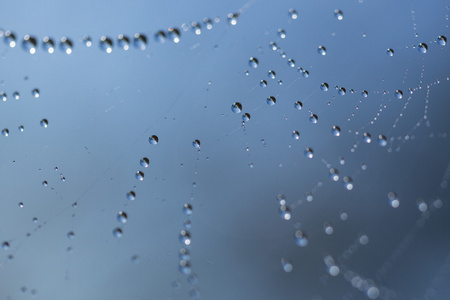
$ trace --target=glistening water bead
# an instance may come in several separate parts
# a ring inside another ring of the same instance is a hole
[[[447,42],[447,40],[445,36],[439,36],[437,39],[438,44],[442,46],[445,46]]]
[[[147,157],[143,157],[140,161],[140,165],[143,167],[148,167],[149,163],[149,159]]]
[[[272,106],[276,104],[276,98],[273,96],[271,96],[267,98],[266,101],[269,106]]]
[[[108,53],[111,53],[112,51],[113,44],[112,40],[109,37],[103,36],[100,39],[100,43],[99,45],[100,49]]]
[[[298,14],[296,10],[292,8],[290,8],[288,12],[289,15],[291,19],[295,19],[294,20],[298,18]]]
[[[296,140],[298,140],[300,135],[298,131],[293,131],[291,135],[293,139],[294,138]]]
[[[191,237],[189,232],[185,230],[182,230],[180,233],[179,238],[180,242],[185,245],[190,245],[191,243]]]
[[[300,247],[306,247],[308,244],[308,240],[307,236],[303,231],[299,230],[296,230],[294,234],[294,240],[296,244]]]
[[[55,44],[53,40],[49,36],[48,38],[47,36],[43,38],[42,44],[42,48],[47,52],[51,54],[54,53]]]
[[[200,141],[198,140],[194,140],[192,143],[192,144],[194,148],[200,148]]]
[[[427,44],[423,43],[420,43],[418,46],[418,51],[425,54],[427,52],[428,48]]]
[[[249,113],[245,113],[242,115],[242,119],[244,122],[248,122],[251,118],[250,114]]]
[[[294,108],[298,110],[301,110],[303,105],[302,102],[298,101],[297,100],[294,104]]]
[[[126,223],[128,218],[126,213],[122,211],[119,211],[117,216],[117,220],[121,223]]]
[[[159,140],[158,136],[154,135],[153,135],[149,137],[149,143],[153,145],[154,145],[158,144]]]
[[[258,59],[253,57],[250,57],[249,62],[249,66],[251,66],[253,68],[257,68],[259,63]]]
[[[242,107],[241,103],[237,102],[234,102],[231,106],[231,108],[232,112],[236,113],[240,113],[242,111]]]
[[[383,135],[378,135],[378,144],[383,147],[385,147],[387,144],[387,138]]]
[[[141,182],[144,178],[144,173],[141,171],[137,171],[135,175],[136,179],[140,180]]]
[[[279,213],[282,218],[282,219],[286,220],[290,220],[291,218],[291,212],[289,208],[290,207],[284,206],[286,205],[281,205],[279,209]]]
[[[398,197],[396,193],[392,192],[389,192],[387,197],[388,197],[389,204],[394,208],[400,207],[399,206],[400,202]]]
[[[337,9],[335,9],[334,12],[335,17],[339,20],[343,20],[343,12],[341,10]]]
[[[340,136],[341,130],[339,126],[333,126],[331,131],[334,136]]]
[[[395,93],[395,97],[398,99],[402,99],[403,97],[403,92],[400,90],[396,90]]]
[[[387,54],[387,55],[392,57],[393,55],[394,57],[394,50],[390,48],[389,49],[388,48],[386,52]]]
[[[318,50],[317,50],[319,54],[323,55],[322,56],[326,55],[326,48],[324,46],[320,45],[318,48]]]
[[[307,147],[304,151],[304,155],[308,158],[312,159],[314,154],[312,153],[314,153],[313,149],[308,147],[308,149]]]
[[[48,120],[47,119],[43,119],[40,121],[40,125],[45,128],[49,127],[48,126]]]
[[[326,91],[324,92],[328,91],[329,87],[328,83],[324,82],[322,83],[321,83],[320,87],[322,91]]]
[[[33,54],[36,52],[37,44],[36,38],[29,35],[25,35],[23,40],[22,45],[23,49],[31,54]]]

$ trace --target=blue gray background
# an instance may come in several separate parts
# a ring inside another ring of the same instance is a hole
[[[0,104],[0,129],[8,128],[9,136],[1,136],[0,242],[9,242],[9,249],[0,249],[0,299],[346,299],[449,299],[450,245],[449,199],[450,161],[449,48],[435,42],[439,35],[449,36],[449,1],[232,1],[113,1],[95,2],[27,1],[3,3],[0,28],[16,33],[16,48],[0,42],[1,89],[8,99]],[[190,253],[191,276],[179,272],[180,233],[186,220],[192,221]],[[63,35],[73,40],[73,52],[69,56],[57,47],[52,55],[42,49],[42,37],[51,36],[57,43]],[[131,37],[136,33],[146,34],[149,43],[143,52],[131,44],[128,52],[116,46],[119,33]],[[154,41],[155,32],[176,26],[181,32],[180,43]],[[281,219],[276,196],[283,193],[293,214],[289,221]],[[38,38],[38,48],[33,56],[21,47],[26,33]],[[323,259],[331,254],[340,270],[339,276],[330,276]],[[112,53],[103,52],[98,44],[103,34],[115,40]],[[299,228],[308,235],[308,247],[298,247],[292,237]],[[398,209],[389,206],[388,192],[395,192],[401,201]],[[351,176],[355,188],[349,191],[343,186],[342,177]],[[340,170],[338,183],[328,178],[330,167]],[[280,259],[289,258],[294,269],[285,273]],[[128,222],[121,225],[116,216],[121,209],[128,214]],[[230,111],[233,102],[241,102],[243,109],[239,115]],[[382,148],[376,141],[379,134],[386,135],[389,144]],[[428,43],[428,53],[422,54],[416,48],[419,43]],[[194,207],[190,217],[181,210],[186,202]],[[191,22],[202,24],[201,35],[194,34]],[[239,13],[236,25],[231,25],[226,15]],[[306,147],[314,149],[314,157],[308,160],[303,153]],[[330,236],[324,232],[324,223],[330,223],[335,231]],[[111,231],[118,226],[124,231],[121,238],[114,237]],[[257,57],[260,65],[253,69],[248,63],[250,57]],[[340,137],[330,134],[333,124],[341,127]],[[160,137],[157,146],[147,142],[151,134]],[[252,116],[243,128],[241,115],[246,112]],[[214,20],[209,31],[202,22],[205,17]],[[87,48],[81,40],[90,35],[93,45]],[[372,143],[363,142],[363,132],[371,133]],[[138,161],[145,156],[151,161],[146,169]],[[334,86],[345,87],[348,93],[341,97]],[[276,96],[275,106],[265,104],[268,96]],[[143,182],[134,177],[138,170],[146,173]],[[200,152],[191,145],[194,139],[201,140]],[[427,203],[427,211],[419,211],[418,200]],[[342,21],[334,16],[335,8],[344,12]],[[330,84],[327,93],[319,89],[322,81]],[[306,79],[297,70],[299,66],[310,72]],[[326,56],[318,54],[318,45],[326,46]],[[301,133],[298,141],[290,137],[293,129]],[[402,100],[393,96],[396,89],[404,91]],[[309,121],[311,112],[319,117],[316,125]],[[297,10],[298,19],[290,18],[289,8]],[[125,195],[132,190],[137,194],[132,202]],[[40,127],[40,119],[48,119],[48,128]],[[296,101],[304,103],[301,111],[293,108]],[[267,76],[268,70],[276,71],[276,80]],[[32,97],[34,87],[40,90],[39,98]],[[280,49],[273,51],[269,42],[276,42]],[[286,31],[286,38],[278,36],[277,29]],[[395,49],[392,58],[385,53],[388,48]],[[19,101],[11,97],[16,90],[20,93]],[[369,287],[376,287],[378,295],[370,294]],[[288,59],[295,59],[295,67],[288,66]],[[267,80],[267,87],[260,87],[259,80]],[[368,91],[367,99],[360,96],[363,89]],[[306,200],[310,192],[314,200]]]

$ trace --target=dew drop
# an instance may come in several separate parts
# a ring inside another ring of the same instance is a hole
[[[289,67],[290,66],[291,67],[295,67],[295,61],[292,59],[288,59],[287,63]]]
[[[282,219],[286,220],[290,220],[291,218],[291,212],[289,208],[290,207],[284,206],[286,205],[281,205],[279,209],[279,212]]]
[[[198,140],[194,140],[192,143],[192,144],[194,148],[200,148],[200,141]]]
[[[2,135],[6,137],[9,136],[9,130],[6,128],[2,130]]]
[[[316,124],[318,121],[318,116],[314,114],[309,117],[309,121],[314,124]]]
[[[22,45],[23,49],[31,54],[33,54],[36,52],[37,44],[36,38],[29,35],[25,35],[23,40]]]
[[[346,89],[344,87],[340,87],[339,89],[338,87],[338,94],[343,96],[344,95],[346,94]]]
[[[329,87],[328,83],[324,82],[322,83],[321,83],[320,87],[322,91],[326,91],[324,92],[328,91]]]
[[[129,37],[122,34],[119,34],[117,38],[117,43],[118,47],[123,49],[124,50],[129,50],[130,45],[130,41]],[[110,51],[107,50],[109,49],[103,49],[108,53],[110,53],[112,51],[112,47]]]
[[[266,87],[267,85],[267,81],[265,80],[261,80],[260,83],[261,88],[262,87]]]
[[[72,232],[67,233],[67,237],[70,239],[74,239],[75,235],[74,232],[70,231]]]
[[[423,43],[420,43],[418,46],[418,51],[422,53],[427,53],[428,48],[427,44]]]
[[[13,94],[13,98],[16,100],[19,100],[20,98],[19,92],[15,91]]]
[[[179,252],[179,256],[180,260],[190,260],[190,255],[189,250],[185,248],[181,248]]]
[[[48,120],[47,119],[43,119],[40,121],[40,125],[45,128],[49,127],[48,126]]]
[[[330,223],[326,222],[325,222],[323,226],[324,232],[328,235],[332,235],[334,231],[334,229]]]
[[[144,157],[140,159],[140,165],[143,167],[148,167],[149,165],[149,159],[146,157]]]
[[[136,179],[140,180],[141,182],[144,178],[144,173],[141,171],[137,171],[135,175]]]
[[[334,12],[335,17],[339,20],[343,20],[343,12],[341,10],[337,9],[335,9]]]
[[[179,271],[183,274],[187,275],[191,274],[192,270],[190,264],[190,262],[186,260],[180,260],[179,267]]]
[[[180,33],[179,29],[175,28],[169,28],[168,31],[168,38],[175,43],[179,43],[180,41]]]
[[[308,244],[308,240],[307,236],[303,231],[299,230],[296,230],[294,234],[294,240],[297,245],[301,247],[306,247]]]
[[[371,135],[369,133],[365,132],[364,134],[363,132],[363,141],[366,143],[371,143]]]
[[[343,184],[346,189],[350,191],[351,190],[352,190],[354,186],[353,187],[353,182],[352,178],[348,176],[344,176],[343,179]]]
[[[231,108],[232,112],[236,113],[240,113],[242,111],[242,107],[241,103],[237,102],[236,102],[232,104]]]
[[[276,104],[276,98],[273,96],[271,96],[267,98],[266,101],[269,106],[272,106]]]
[[[7,101],[7,96],[5,92],[0,92],[0,98],[3,102]]]
[[[237,24],[238,16],[239,18],[239,13],[230,13],[227,15],[228,23],[233,26]]]
[[[6,31],[4,35],[4,39],[6,44],[12,48],[14,48],[16,45],[16,37],[14,33],[10,31]]]
[[[92,45],[92,41],[90,37],[88,36],[84,36],[82,42],[83,40],[84,45],[87,47],[91,47]]]
[[[386,50],[388,56],[392,56],[390,57],[394,56],[394,50],[390,48],[388,50],[387,48],[387,52]]]
[[[438,44],[442,46],[445,46],[447,42],[447,40],[445,36],[439,36],[437,39]]]
[[[191,244],[191,240],[190,233],[188,231],[184,230],[183,229],[180,233],[179,238],[180,242],[185,245],[189,245]]]
[[[309,71],[302,69],[304,68],[299,67],[298,70],[299,74],[300,72],[301,74],[304,78],[308,78],[309,76]]]
[[[40,93],[38,89],[36,88],[32,90],[32,96],[36,98],[38,98],[40,95]]]
[[[292,137],[293,138],[297,140],[298,140],[300,135],[298,131],[293,131],[291,135]]]
[[[290,8],[288,12],[291,19],[295,19],[294,20],[298,18],[298,14],[296,10],[292,8]]]
[[[4,250],[8,250],[10,246],[8,242],[6,241],[2,243],[2,249]]]
[[[365,90],[364,89],[361,93],[361,95],[363,98],[367,98],[368,96],[368,92]]]
[[[71,54],[72,52],[73,44],[71,40],[66,37],[62,37],[60,41],[60,49],[67,54]]]
[[[284,195],[282,194],[278,194],[276,198],[279,205],[281,206],[285,206],[286,204],[286,200]]]
[[[110,53],[112,52],[113,42],[110,37],[102,36],[100,39],[100,43],[99,45],[100,49],[106,52],[106,53]],[[120,39],[120,34],[119,37]],[[123,48],[123,43],[122,46]]]
[[[55,45],[54,40],[47,36],[43,38],[42,44],[42,48],[47,52],[51,54],[54,53],[55,47]]]
[[[395,97],[398,99],[402,99],[403,97],[403,92],[400,90],[396,90],[395,93]]]
[[[128,192],[126,196],[127,196],[127,199],[131,201],[135,200],[136,196],[136,193],[133,191],[129,191],[131,192]]]
[[[193,212],[193,208],[191,204],[185,203],[183,206],[183,210],[184,214],[188,215],[192,215]]]
[[[340,127],[335,125],[335,126],[332,127],[331,133],[335,136],[340,136],[341,132],[341,131]]]
[[[268,73],[268,77],[271,79],[275,79],[276,78],[276,74],[275,71],[271,70],[269,70]]]
[[[294,108],[298,110],[301,110],[303,105],[302,106],[302,102],[298,101],[297,100],[294,104]]]
[[[284,272],[289,273],[293,271],[293,266],[291,262],[288,258],[282,258],[281,261],[281,266]]]
[[[368,288],[366,293],[368,298],[371,299],[377,299],[380,293],[378,288],[373,286],[369,288]]]
[[[332,167],[329,171],[329,175],[330,179],[331,179],[336,182],[337,181],[339,180],[339,171],[337,169],[333,168]]]
[[[126,223],[127,221],[127,214],[124,212],[123,211],[119,211],[117,215],[117,220],[121,223]]]
[[[154,40],[161,43],[165,43],[166,39],[166,35],[164,31],[161,30],[157,32],[154,36]]]
[[[278,36],[283,39],[286,37],[286,34],[284,30],[280,28],[279,30],[278,28]]]
[[[320,45],[317,50],[319,54],[323,56],[326,55],[326,48],[324,46]]]
[[[134,35],[134,45],[136,48],[141,50],[145,50],[147,46],[147,39],[146,35],[145,35],[141,33],[137,33],[135,34]]]
[[[257,58],[251,57],[250,56],[249,62],[249,66],[253,68],[257,68],[259,64],[259,62]]]
[[[314,154],[312,153],[314,153],[313,149],[308,147],[308,148],[305,149],[304,154],[306,157],[312,159]]]
[[[149,137],[149,143],[153,145],[154,145],[158,144],[159,140],[158,136],[154,135],[153,135]]]
[[[245,113],[242,115],[242,119],[244,122],[248,122],[251,118],[250,114],[249,113]]]
[[[48,184],[47,181],[43,181],[42,184],[45,188]]]
[[[122,229],[117,227],[118,228],[113,229],[113,233],[112,231],[114,237],[119,238],[121,238],[123,234],[123,233]]]
[[[383,135],[378,135],[378,144],[383,147],[385,147],[387,144],[387,138]]]

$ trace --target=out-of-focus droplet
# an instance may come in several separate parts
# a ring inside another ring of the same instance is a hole
[[[369,133],[365,132],[364,134],[363,132],[363,141],[366,143],[371,143],[371,135]]]
[[[323,226],[323,227],[325,234],[330,235],[332,235],[334,231],[334,229],[330,223],[326,222],[325,222]]]
[[[2,135],[6,137],[9,136],[9,130],[6,128],[2,130]]]
[[[307,236],[303,231],[299,230],[296,230],[294,234],[294,240],[297,245],[301,247],[306,247],[308,244],[308,240]]]
[[[178,28],[169,28],[168,31],[168,39],[174,42],[175,43],[179,43],[180,41],[180,32]]]
[[[16,37],[14,33],[8,30],[4,34],[4,38],[5,42],[9,47],[14,48],[16,45]]]
[[[281,265],[284,272],[289,273],[293,271],[293,266],[291,262],[288,258],[282,258],[281,261]]]
[[[189,245],[191,244],[191,237],[189,232],[185,230],[183,230],[180,232],[179,239],[182,244]]]
[[[123,49],[124,50],[128,50],[130,46],[130,41],[129,37],[122,34],[119,34],[117,38],[117,43],[118,47]],[[113,50],[111,49],[109,52],[107,48],[103,50],[105,50],[108,54],[109,53]],[[107,47],[106,43],[105,46],[106,47]]]
[[[385,147],[387,144],[387,138],[383,135],[378,135],[378,144],[383,147]]]
[[[91,47],[92,45],[92,41],[90,36],[84,36],[82,42],[83,40],[83,42],[86,47]]]
[[[333,168],[332,167],[329,171],[329,175],[330,179],[332,179],[334,181],[338,181],[339,179],[339,171],[337,169]]]
[[[188,215],[192,215],[193,211],[193,208],[191,204],[187,203],[186,202],[183,206],[183,210],[184,214]]]
[[[19,100],[20,98],[19,92],[15,91],[13,94],[13,98],[16,100]]]
[[[304,154],[306,157],[312,159],[314,154],[314,153],[313,149],[308,147],[308,148],[305,149]]]
[[[278,194],[276,198],[279,205],[281,206],[285,206],[286,204],[286,200],[284,195],[282,194]]]
[[[144,50],[146,49],[147,45],[147,39],[146,35],[145,35],[141,33],[135,33],[134,36],[134,45],[137,49]]]
[[[289,15],[291,19],[295,19],[294,20],[298,18],[298,14],[296,10],[292,8],[290,8],[288,12]]]
[[[117,227],[118,228],[113,229],[113,236],[117,238],[121,238],[123,234],[123,233],[122,229]]]
[[[105,36],[101,36],[100,40],[100,44],[99,45],[100,49],[106,52],[106,53],[110,53],[112,52],[113,42],[111,38]]]
[[[25,35],[23,40],[22,45],[25,51],[29,52],[30,54],[34,54],[36,51],[37,46],[37,42],[36,38],[29,35]]]
[[[278,36],[283,39],[286,37],[286,33],[283,29],[279,28],[281,29],[278,29]]]
[[[180,260],[179,267],[179,271],[183,274],[187,275],[191,274],[192,270],[190,264],[191,263],[187,260]]]
[[[267,81],[265,80],[261,80],[260,83],[261,88],[262,87],[266,87],[267,85]]]
[[[286,220],[290,220],[291,218],[291,212],[289,208],[290,207],[284,206],[286,205],[281,205],[279,209],[279,212],[282,219]]]
[[[166,39],[166,35],[164,31],[161,30],[157,32],[154,36],[155,41],[162,43],[165,43]]]
[[[343,180],[343,184],[346,189],[350,191],[351,190],[354,188],[353,182],[352,178],[348,176],[344,176],[342,182]]]
[[[47,36],[43,38],[42,44],[42,48],[47,52],[51,54],[54,53],[55,47],[55,45],[54,40]]]
[[[7,96],[5,92],[0,92],[0,98],[3,102],[7,101]]]
[[[70,239],[74,239],[75,237],[75,236],[74,232],[70,231],[72,232],[67,233],[67,237]]]
[[[73,44],[71,40],[66,37],[62,37],[60,41],[60,45],[59,45],[61,50],[67,54],[71,54],[72,52]]]
[[[339,20],[343,20],[343,12],[341,10],[337,9],[335,9],[334,12],[335,17]]]

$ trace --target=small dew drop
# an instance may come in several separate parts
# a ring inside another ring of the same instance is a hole
[[[427,53],[428,48],[427,44],[424,43],[420,43],[418,46],[418,51],[425,54],[426,53]]]
[[[32,95],[34,98],[38,98],[40,95],[40,93],[38,89],[36,88],[32,90]]]
[[[131,192],[128,192],[126,196],[127,196],[127,199],[131,201],[135,200],[136,196],[135,192],[133,191],[129,191]]]
[[[447,40],[445,36],[439,36],[437,39],[438,44],[442,46],[445,46],[447,42]]]
[[[316,124],[318,121],[318,116],[314,114],[313,114],[309,117],[309,121],[314,124]]]
[[[136,179],[140,180],[141,182],[144,178],[144,173],[141,171],[137,171],[135,175]]]
[[[305,149],[304,154],[306,157],[312,159],[314,155],[314,153],[313,149],[308,147],[308,148]]]
[[[281,261],[281,266],[284,272],[289,273],[293,271],[293,266],[291,262],[288,258],[282,258]]]
[[[273,96],[271,96],[267,98],[266,101],[269,106],[272,106],[276,104],[276,98]]]
[[[184,214],[188,215],[192,215],[193,212],[193,208],[191,204],[185,203],[183,206],[183,210]]]
[[[308,244],[308,240],[307,236],[303,231],[299,230],[296,230],[294,234],[294,240],[296,244],[300,247],[306,247]]]
[[[293,139],[294,138],[296,140],[298,140],[300,135],[298,131],[293,131],[291,135]]]
[[[302,102],[298,101],[297,100],[294,104],[294,108],[298,110],[301,110],[303,106]]]
[[[47,119],[43,119],[40,121],[40,125],[45,128],[49,127],[48,126],[48,120]]]
[[[158,136],[154,135],[153,135],[149,137],[149,143],[153,145],[154,145],[158,144],[159,140]]]
[[[400,90],[396,90],[395,93],[395,97],[398,99],[402,99],[403,97],[403,92]]]
[[[257,58],[251,57],[250,56],[249,62],[249,66],[253,68],[257,68],[259,64],[259,62]]]
[[[237,102],[236,102],[232,104],[231,108],[232,112],[236,113],[240,113],[242,111],[242,107],[241,103]]]
[[[387,138],[383,135],[378,135],[378,145],[383,146],[381,147],[385,147],[387,144]]]
[[[335,9],[334,12],[335,17],[339,20],[343,20],[343,12],[341,10],[337,9]]]
[[[390,48],[389,49],[388,48],[386,52],[387,54],[387,55],[392,57],[393,55],[394,57],[394,50]]]
[[[146,168],[147,167],[149,166],[149,159],[146,157],[144,157],[140,159],[140,164],[141,166]]]
[[[326,54],[326,48],[324,46],[320,45],[317,50],[320,55],[325,56]]]
[[[324,82],[322,83],[321,83],[320,87],[322,91],[326,91],[324,92],[328,91],[329,87],[328,83]]]
[[[190,233],[188,231],[184,230],[183,229],[180,233],[179,238],[180,242],[185,245],[187,245],[187,246],[191,244],[191,240]]]
[[[290,220],[291,218],[291,212],[289,208],[290,207],[284,206],[286,205],[281,205],[279,209],[279,212],[282,219],[286,220]]]
[[[364,134],[363,132],[363,141],[366,143],[371,143],[371,135],[369,133],[365,132]]]
[[[122,211],[119,211],[117,215],[117,220],[121,223],[126,223],[128,218],[126,213]]]
[[[288,13],[289,13],[290,18],[295,20],[296,19],[298,18],[298,14],[296,10],[292,8],[290,8]]]
[[[113,229],[113,233],[112,231],[114,237],[119,238],[121,238],[123,234],[123,233],[122,229],[117,227],[118,228]]]
[[[340,136],[341,132],[341,131],[340,127],[335,125],[335,126],[332,127],[331,133],[335,136]]]

